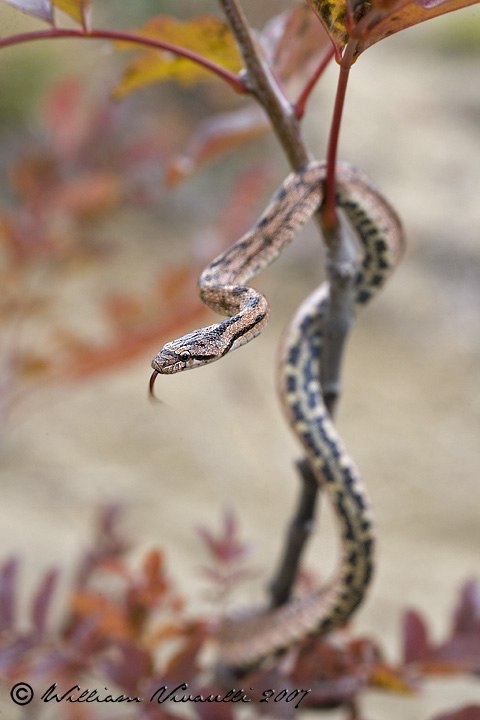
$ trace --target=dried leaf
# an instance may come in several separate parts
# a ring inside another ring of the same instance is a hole
[[[84,617],[93,619],[99,632],[106,637],[117,640],[125,640],[131,638],[131,629],[125,612],[113,602],[103,595],[99,593],[89,592],[75,592],[71,600],[71,609],[73,613]]]
[[[424,621],[420,615],[414,612],[408,612],[405,617],[404,624],[404,663],[419,663],[423,672],[431,674],[449,674],[462,672],[479,673],[480,669],[480,588],[479,582],[469,581],[461,590],[458,604],[453,615],[452,631],[449,637],[442,643],[435,645],[429,641],[427,629]]]
[[[258,105],[250,105],[237,111],[217,114],[199,123],[196,128],[183,154],[179,156],[175,156],[167,162],[165,173],[167,184],[172,187],[187,178],[206,164],[217,157],[233,150],[247,142],[260,137],[270,131],[270,125],[266,116]]]
[[[198,269],[189,265],[180,264],[170,266],[167,272],[160,277],[158,283],[158,291],[159,299],[169,303],[178,302],[179,298],[196,282]]]
[[[212,556],[212,559],[221,564],[227,564],[244,559],[250,552],[250,545],[240,540],[238,536],[238,526],[236,518],[232,511],[225,511],[223,519],[223,528],[217,536],[204,526],[199,526],[197,530],[200,536],[203,540]]]
[[[151,350],[152,346],[164,341],[181,327],[198,322],[205,313],[205,307],[199,300],[195,281],[202,267],[193,267],[184,274],[176,274],[174,282],[178,290],[167,311],[163,304],[163,312],[157,314],[150,322],[137,326],[134,332],[130,327],[124,332],[117,333],[112,341],[102,346],[88,344],[72,334],[67,328],[62,328],[62,335],[69,343],[66,348],[70,352],[67,360],[58,363],[57,371],[60,376],[71,378],[79,378],[103,371],[110,371],[112,367],[131,360],[143,352]],[[167,270],[153,289],[152,296],[145,301],[153,307],[161,307],[159,288],[169,285],[170,272]],[[182,286],[176,285],[178,278]]]
[[[404,616],[403,621],[403,662],[407,664],[421,661],[428,657],[430,650],[430,646],[427,627],[420,614],[414,611],[407,611]]]
[[[165,598],[170,586],[165,573],[164,558],[163,554],[159,550],[153,549],[145,557],[142,570],[142,576],[140,582],[133,588],[129,594],[130,603],[139,604],[150,609],[154,607]]]
[[[281,80],[284,90],[289,96],[293,97],[296,85],[303,82],[316,66],[330,40],[328,35],[313,13],[304,5],[297,5],[292,9],[275,16],[265,26],[258,36],[266,57],[276,76]],[[235,111],[217,114],[212,117],[198,123],[184,153],[169,160],[165,170],[166,181],[169,186],[174,186],[217,157],[259,137],[271,131],[271,125],[263,110],[256,104],[252,103]]]
[[[479,0],[446,0],[436,3],[424,3],[410,2],[393,5],[390,11],[384,12],[383,16],[372,17],[372,23],[367,26],[367,30],[362,37],[359,45],[358,52],[362,52],[375,43],[395,33],[438,16],[475,4]]]
[[[144,308],[139,298],[124,294],[125,293],[116,292],[108,295],[104,300],[105,310],[110,324],[115,332],[124,333],[129,330],[134,330],[138,325],[139,321],[143,318]]]
[[[474,580],[470,580],[462,587],[458,605],[454,612],[454,621],[453,628],[454,634],[460,634],[473,632],[480,633],[480,582]]]
[[[340,59],[343,50],[349,38],[356,39],[355,58],[373,44],[395,33],[430,19],[476,3],[478,0],[400,0],[322,0],[306,0],[318,16],[329,34],[336,49],[337,59]]]
[[[16,614],[15,610],[16,606],[16,598],[15,587],[17,579],[18,567],[18,562],[14,557],[4,563],[0,570],[0,630],[4,630],[11,629],[15,622]]]
[[[4,0],[4,1],[20,10],[26,14],[35,17],[48,23],[53,25],[53,10],[51,0]]]
[[[182,638],[185,632],[185,626],[181,623],[171,621],[173,622],[167,622],[161,625],[161,627],[150,632],[149,631],[148,640],[150,646],[155,646],[163,643],[166,641]]]
[[[70,16],[73,20],[81,25],[86,29],[89,27],[89,19],[91,0],[52,0],[54,6],[55,6]]]
[[[233,72],[238,72],[241,68],[241,62],[237,47],[226,23],[213,16],[202,16],[189,21],[183,22],[167,16],[158,16],[149,20],[136,34],[182,47],[218,64]],[[127,67],[120,83],[114,92],[115,98],[120,98],[140,87],[156,82],[171,80],[187,85],[216,77],[210,71],[192,60],[163,51],[149,50],[138,55]],[[126,49],[139,48],[129,43],[121,42],[116,45],[121,48]]]
[[[27,352],[22,352],[17,354],[16,363],[19,377],[26,380],[37,380],[43,377],[48,377],[53,368],[53,361],[30,350]]]
[[[437,715],[431,720],[480,720],[480,705],[471,705],[455,711],[450,711],[446,713],[442,713],[441,715]]]
[[[31,613],[32,623],[36,632],[40,634],[45,633],[48,615],[50,611],[54,592],[57,586],[58,576],[58,571],[53,570],[46,572],[33,599]]]
[[[346,26],[347,0],[307,0],[309,5],[319,18],[325,29],[329,35],[335,47],[338,61],[341,56],[344,47],[349,37]]]
[[[88,172],[59,187],[51,202],[52,209],[58,209],[79,221],[93,218],[116,207],[122,198],[122,192],[121,181],[117,174],[109,171]]]
[[[194,703],[194,711],[196,716],[201,720],[235,720],[239,717],[234,711],[234,703],[208,702]],[[195,690],[195,695],[200,695],[205,698],[210,696],[214,697],[226,694],[217,686],[201,686]]]
[[[139,689],[140,683],[149,677],[152,667],[152,658],[149,652],[135,644],[127,642],[118,642],[114,645],[116,652],[111,657],[106,659],[102,665],[102,668],[105,673],[107,679],[113,682],[133,697],[140,694]]]
[[[83,145],[87,143],[89,138],[95,132],[93,112],[87,100],[87,92],[83,83],[77,79],[69,77],[55,85],[47,95],[42,106],[42,118],[49,133],[51,142],[54,147],[56,154],[63,158],[75,158],[81,150]]]
[[[192,622],[189,627],[185,627],[186,633],[185,641],[182,647],[168,662],[165,670],[165,674],[169,679],[173,679],[181,681],[196,675],[198,671],[198,656],[209,634],[208,630],[205,624],[200,622]]]
[[[296,78],[304,78],[317,64],[320,57],[324,54],[326,47],[330,46],[330,38],[323,25],[319,23],[307,5],[300,4],[274,17],[265,25],[260,35],[260,40],[276,76],[281,79],[283,84],[289,87]]]
[[[225,244],[230,244],[240,237],[255,220],[263,205],[262,198],[271,191],[271,186],[275,181],[275,173],[269,163],[262,160],[237,175],[228,200],[223,209],[218,229],[220,236],[225,239]]]
[[[412,694],[418,689],[412,680],[402,669],[395,668],[383,662],[379,662],[372,668],[369,680],[370,685],[381,689],[400,694]]]

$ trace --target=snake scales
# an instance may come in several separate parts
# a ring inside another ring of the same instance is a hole
[[[336,574],[328,586],[274,609],[225,620],[220,633],[220,663],[240,670],[251,667],[270,655],[280,652],[307,634],[322,634],[344,623],[363,599],[372,574],[374,545],[375,540],[370,505],[365,488],[330,419],[324,404],[319,380],[322,349],[322,327],[329,300],[328,284],[324,283],[301,304],[285,334],[279,366],[280,397],[291,426],[301,443],[317,480],[328,493],[340,528],[342,557]],[[169,374],[210,363],[249,341],[261,332],[268,319],[268,302],[259,292],[245,285],[251,278],[272,262],[322,203],[326,166],[324,162],[312,162],[299,172],[290,174],[282,184],[255,225],[233,245],[209,264],[199,277],[200,297],[210,308],[228,317],[223,321],[196,330],[166,344],[152,361],[151,392],[158,374]],[[355,303],[362,306],[379,290],[398,260],[403,244],[402,228],[395,212],[363,173],[346,163],[337,163],[337,205],[343,210],[358,237],[363,255],[355,286]]]

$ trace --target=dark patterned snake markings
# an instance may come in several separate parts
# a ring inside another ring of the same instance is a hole
[[[342,558],[337,572],[328,586],[274,609],[228,619],[224,622],[220,635],[220,663],[242,670],[251,667],[267,657],[280,652],[308,634],[321,634],[343,625],[364,597],[372,574],[375,537],[370,506],[366,490],[329,417],[323,401],[320,380],[323,335],[322,327],[329,300],[328,284],[324,283],[301,304],[285,334],[279,366],[280,397],[290,424],[302,445],[315,476],[331,500],[340,529]],[[302,170],[287,177],[255,225],[231,247],[211,262],[202,273],[199,280],[201,298],[212,309],[228,317],[223,321],[194,331],[165,345],[152,361],[151,392],[158,374],[170,374],[212,362],[249,341],[261,332],[268,319],[268,303],[261,293],[245,285],[250,279],[272,262],[322,203],[326,166],[324,162],[312,162]],[[398,261],[403,245],[402,229],[395,212],[363,173],[345,162],[337,165],[337,204],[344,212],[357,235],[363,254],[356,282],[355,301],[358,306],[366,304],[382,286]]]

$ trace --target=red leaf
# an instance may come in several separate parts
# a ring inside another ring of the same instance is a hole
[[[324,53],[326,48],[330,46],[330,40],[328,34],[322,25],[306,5],[298,4],[274,17],[267,22],[260,35],[260,41],[275,74],[289,89],[311,73]]]
[[[430,653],[430,646],[427,627],[421,616],[416,611],[406,611],[403,621],[403,657],[406,664],[422,661],[428,657]]]
[[[102,668],[106,675],[107,679],[115,683],[132,697],[136,695],[139,689],[139,683],[150,675],[152,667],[152,658],[149,652],[132,643],[127,641],[116,643],[112,645],[113,652],[110,657],[103,663]]]
[[[166,575],[163,553],[153,548],[146,556],[144,560],[140,579],[128,593],[129,606],[133,609],[145,608],[150,609],[160,604],[166,597],[170,589],[170,585]]]
[[[480,672],[480,611],[479,584],[470,580],[462,589],[459,603],[455,611],[452,631],[449,637],[442,643],[434,645],[429,642],[427,628],[421,616],[414,612],[408,612],[405,617],[404,624],[404,657],[406,663],[420,663],[423,672],[431,674],[474,673]]]
[[[29,668],[29,654],[34,648],[34,641],[31,636],[23,636],[14,637],[12,641],[2,642],[0,646],[0,676],[4,682],[7,678],[18,679],[20,674],[24,674]]]
[[[168,663],[165,673],[169,680],[175,680],[188,683],[198,674],[198,656],[208,636],[208,632],[207,627],[201,622],[192,623],[189,628],[186,628],[187,636],[185,643],[179,652],[174,655]]]
[[[234,150],[248,142],[261,136],[270,131],[270,125],[264,113],[258,106],[249,105],[239,110],[217,114],[198,123],[185,149],[181,155],[176,155],[168,161],[165,171],[166,182],[171,188],[217,157]]]
[[[236,517],[232,511],[225,511],[223,521],[223,529],[217,536],[203,526],[198,527],[198,532],[205,543],[214,560],[222,564],[229,563],[242,559],[249,553],[250,549],[249,545],[239,540],[238,533],[238,527]]]
[[[200,720],[235,720],[236,716],[233,710],[232,703],[228,704],[219,702],[199,702],[193,704],[193,709]],[[201,687],[195,690],[195,695],[200,695],[205,698],[209,696],[222,696],[226,692],[217,686],[205,687]]]
[[[480,720],[480,705],[471,705],[455,711],[451,711],[440,715],[435,716],[432,720]]]
[[[11,558],[10,560],[6,561],[0,571],[0,630],[12,629],[15,622],[15,608],[16,604],[15,591],[15,585],[17,580],[18,562],[15,558]]]
[[[480,582],[473,580],[469,580],[463,587],[461,591],[459,603],[454,613],[453,634],[460,634],[474,632],[480,632]]]
[[[34,596],[32,604],[31,615],[32,621],[34,628],[38,633],[43,634],[46,628],[47,618],[51,605],[58,578],[58,571],[53,570],[46,572],[37,591]]]

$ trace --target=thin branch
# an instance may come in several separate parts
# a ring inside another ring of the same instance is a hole
[[[336,405],[341,389],[341,368],[345,345],[349,333],[355,319],[355,282],[358,268],[357,255],[357,248],[350,226],[342,215],[339,215],[337,225],[332,228],[324,228],[324,233],[328,248],[327,265],[327,273],[330,285],[329,306],[323,322],[323,345],[321,369],[321,383],[325,405],[331,417],[334,416]]]
[[[293,169],[298,170],[309,161],[310,155],[301,137],[300,126],[291,106],[273,75],[261,52],[252,34],[247,20],[237,0],[219,0],[241,52],[246,68],[246,86],[256,98],[267,114],[271,122],[272,128],[283,148]]]
[[[340,71],[339,86],[330,136],[328,161],[330,165],[330,181],[327,185],[334,222],[326,225],[322,212],[317,213],[317,218],[329,251],[328,273],[331,287],[331,301],[325,331],[324,355],[326,362],[322,368],[322,381],[327,409],[332,417],[340,387],[340,368],[345,339],[353,318],[352,284],[354,275],[351,270],[355,266],[344,225],[337,224],[335,209],[335,165],[340,125],[351,58],[347,52]],[[267,113],[274,131],[286,154],[293,169],[298,171],[311,157],[301,135],[299,119],[310,93],[334,51],[327,53],[300,97],[294,110],[283,94],[252,34],[247,20],[237,0],[219,0],[235,37],[246,67],[246,85]],[[288,601],[298,571],[301,555],[311,529],[319,488],[316,482],[314,492],[312,488],[313,473],[306,460],[302,460],[298,466],[302,482],[301,493],[296,515],[292,521],[286,540],[281,562],[270,587],[272,607]]]
[[[240,77],[225,68],[195,52],[174,44],[140,35],[135,33],[94,29],[86,31],[82,30],[52,28],[54,29],[28,32],[0,39],[0,49],[28,42],[43,40],[75,38],[73,39],[104,39],[112,41],[121,41],[168,52],[192,61],[208,70],[227,83],[238,93],[247,93],[248,89]]]
[[[327,153],[327,171],[325,185],[325,198],[322,213],[323,227],[333,229],[338,223],[336,208],[335,185],[335,174],[340,130],[350,70],[352,63],[353,56],[356,46],[356,41],[349,40],[346,45],[344,54],[341,61],[333,114],[329,137]]]
[[[354,303],[354,289],[357,270],[357,253],[349,225],[336,212],[336,168],[340,130],[350,70],[357,45],[356,41],[348,40],[340,66],[338,82],[328,146],[324,204],[321,212],[323,232],[328,250],[327,272],[330,284],[330,301],[324,324],[324,347],[321,371],[321,379],[325,404],[330,415],[333,416],[341,387],[341,366],[346,340],[355,318]]]
[[[298,574],[301,556],[305,546],[313,531],[319,488],[318,482],[307,460],[303,459],[297,463],[297,468],[302,484],[296,512],[291,521],[278,569],[269,585],[270,597],[270,605],[272,609],[280,606],[289,600]]]
[[[307,82],[294,105],[294,111],[295,117],[300,121],[303,117],[306,110],[306,106],[312,92],[323,73],[335,54],[335,47],[330,44],[322,57],[317,67],[311,77]]]

